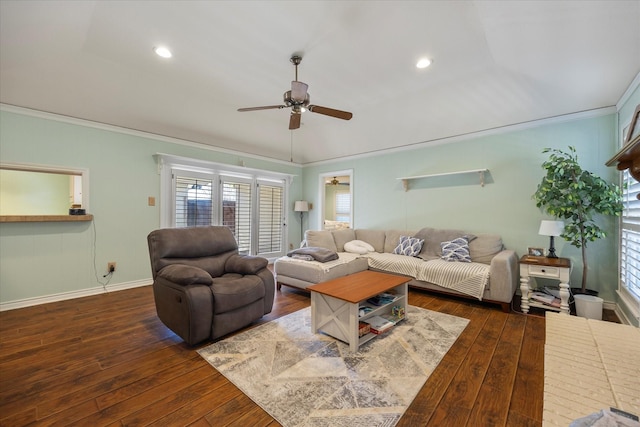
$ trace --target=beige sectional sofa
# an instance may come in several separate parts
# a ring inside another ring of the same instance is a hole
[[[500,235],[488,234],[473,235],[460,230],[424,228],[418,231],[392,230],[350,229],[307,231],[303,245],[311,248],[315,247],[337,252],[338,259],[326,262],[310,261],[294,255],[282,257],[275,261],[274,268],[278,290],[283,285],[304,289],[308,286],[368,269],[405,275],[412,278],[408,286],[500,304],[505,312],[510,311],[511,302],[519,282],[518,259],[514,251],[505,249]],[[465,249],[472,262],[443,261],[442,242],[460,241],[460,237],[469,242]],[[402,235],[424,240],[421,251],[415,256],[394,254]],[[363,250],[362,246],[367,246],[374,251]]]

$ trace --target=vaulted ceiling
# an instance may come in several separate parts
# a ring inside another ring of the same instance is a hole
[[[429,142],[465,134],[615,105],[640,71],[640,1],[87,1],[0,1],[0,103],[60,114],[303,164]],[[294,79],[294,68],[289,59],[294,52],[302,56],[298,79],[308,84],[312,104],[353,112],[353,119],[345,121],[309,112],[303,113],[301,129],[289,131],[289,108],[238,113],[237,108],[279,104]],[[159,58],[152,49],[163,44],[174,52],[171,59]],[[432,58],[432,66],[420,70],[414,65],[420,57]]]

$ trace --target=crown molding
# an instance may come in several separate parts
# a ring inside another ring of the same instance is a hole
[[[102,130],[164,142],[221,153],[229,154],[289,166],[302,167],[302,164],[282,160],[224,148],[187,140],[137,130],[74,117],[17,106],[9,104],[0,103],[0,111],[3,111],[49,120],[81,126]]]
[[[539,127],[545,125],[550,125],[590,118],[603,116],[616,113],[617,111],[616,106],[609,106],[600,108],[535,120],[478,131],[457,135],[408,144],[390,149],[382,149],[360,154],[307,163],[303,164],[302,168],[312,167],[330,164],[341,161],[353,160],[417,149],[441,145],[454,143],[477,138],[497,135]]]
[[[618,105],[631,94],[633,88],[640,84],[640,72],[634,80],[617,105],[562,115],[488,129],[408,144],[395,148],[375,150],[370,152],[349,156],[334,158],[302,164],[213,146],[196,142],[102,123],[58,114],[0,103],[0,110],[3,111],[56,121],[150,139],[222,153],[235,155],[283,165],[305,168],[330,164],[340,161],[347,161],[439,145],[454,143],[476,138],[497,135],[547,125],[562,123],[577,120],[602,116],[618,112]]]
[[[633,93],[640,85],[640,72],[638,72],[633,80],[619,100],[616,104],[616,111],[620,111],[622,107],[629,99]]]

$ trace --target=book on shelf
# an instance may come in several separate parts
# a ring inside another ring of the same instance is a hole
[[[560,308],[561,300],[555,296],[540,292],[533,292],[530,297],[530,299],[548,306],[556,307]]]
[[[384,314],[386,315],[381,315],[381,317],[395,325],[396,324],[400,321],[404,319],[404,316],[400,316],[392,314]]]
[[[370,332],[376,334],[381,334],[392,328],[395,324],[381,316],[374,316],[364,321],[369,324],[370,328]]]
[[[367,302],[371,304],[376,306],[380,306],[391,303],[394,301],[398,298],[396,295],[389,293],[382,293],[380,294],[368,299]]]
[[[359,337],[361,337],[369,333],[370,333],[370,325],[367,323],[363,321],[360,321],[359,324]]]

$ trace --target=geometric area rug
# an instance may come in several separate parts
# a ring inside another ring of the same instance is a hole
[[[467,319],[411,306],[407,306],[407,318],[384,334],[361,346],[357,353],[350,352],[348,345],[327,335],[311,333],[311,311],[309,307],[248,330],[200,349],[198,353],[230,381],[281,424],[286,427],[395,426],[433,371],[468,323]]]

